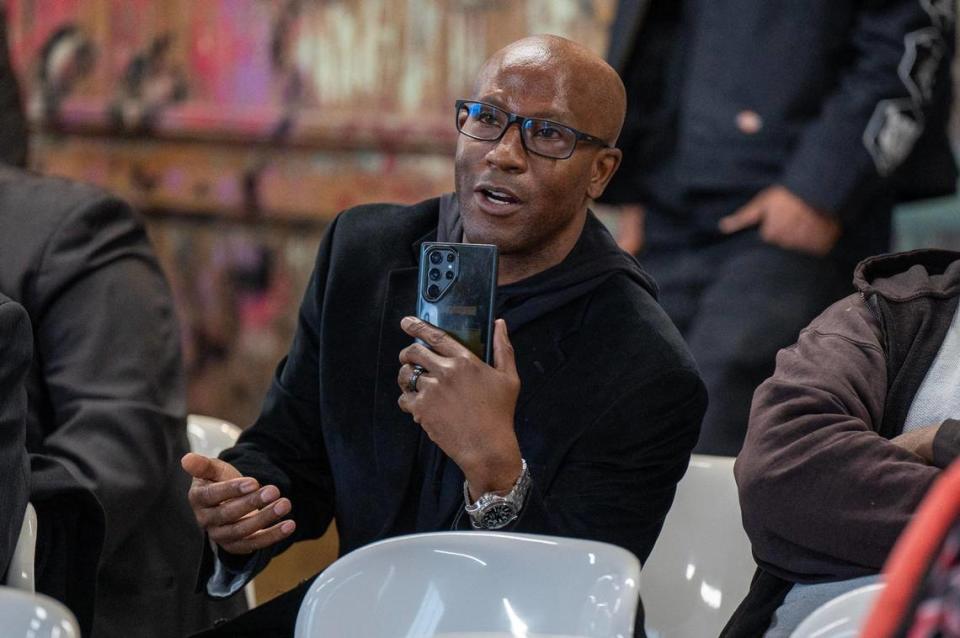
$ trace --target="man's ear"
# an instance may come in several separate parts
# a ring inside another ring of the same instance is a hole
[[[601,196],[610,180],[620,165],[622,158],[622,153],[620,149],[614,148],[606,148],[597,153],[592,164],[590,180],[587,191],[589,198],[595,200]]]

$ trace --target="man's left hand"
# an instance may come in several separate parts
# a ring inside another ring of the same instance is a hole
[[[414,317],[405,317],[400,326],[408,335],[420,339],[430,347],[416,343],[401,351],[398,383],[402,391],[398,403],[401,409],[410,414],[426,433],[463,471],[474,499],[486,492],[510,490],[521,473],[521,456],[514,428],[514,414],[520,386],[513,350],[504,320],[497,320],[494,329],[494,366],[489,366],[444,331]],[[413,391],[408,388],[415,366],[424,368]]]
[[[899,435],[891,439],[892,443],[920,457],[928,464],[933,464],[934,458],[933,445],[937,434],[940,428],[940,424],[921,427]]]
[[[814,208],[782,186],[772,186],[762,191],[738,211],[721,219],[718,225],[722,233],[731,234],[753,226],[759,226],[760,237],[766,242],[785,249],[823,257],[834,247],[842,232],[841,224],[826,213]]]

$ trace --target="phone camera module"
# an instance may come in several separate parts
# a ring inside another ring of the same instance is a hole
[[[440,279],[441,275],[441,273],[439,269],[433,268],[429,270],[429,277],[432,281],[436,281]]]
[[[448,253],[446,257],[448,262],[454,262],[456,259],[456,255],[453,253]]]
[[[435,299],[439,297],[440,293],[440,287],[435,284],[431,284],[427,289],[427,294],[431,299]]]
[[[441,263],[443,259],[443,255],[438,251],[430,253],[429,259],[432,264],[437,264]]]

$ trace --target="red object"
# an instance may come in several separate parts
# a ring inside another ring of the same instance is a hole
[[[955,462],[934,484],[921,504],[914,518],[899,539],[885,565],[883,572],[886,586],[876,600],[861,633],[861,637],[878,638],[892,637],[903,622],[906,614],[912,613],[911,605],[923,583],[931,562],[942,547],[944,539],[960,515],[960,463]]]

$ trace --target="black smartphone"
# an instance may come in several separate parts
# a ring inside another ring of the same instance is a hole
[[[421,245],[417,311],[419,318],[447,332],[488,364],[492,364],[492,342],[495,298],[497,282],[498,250],[495,245],[452,243],[426,242]]]

